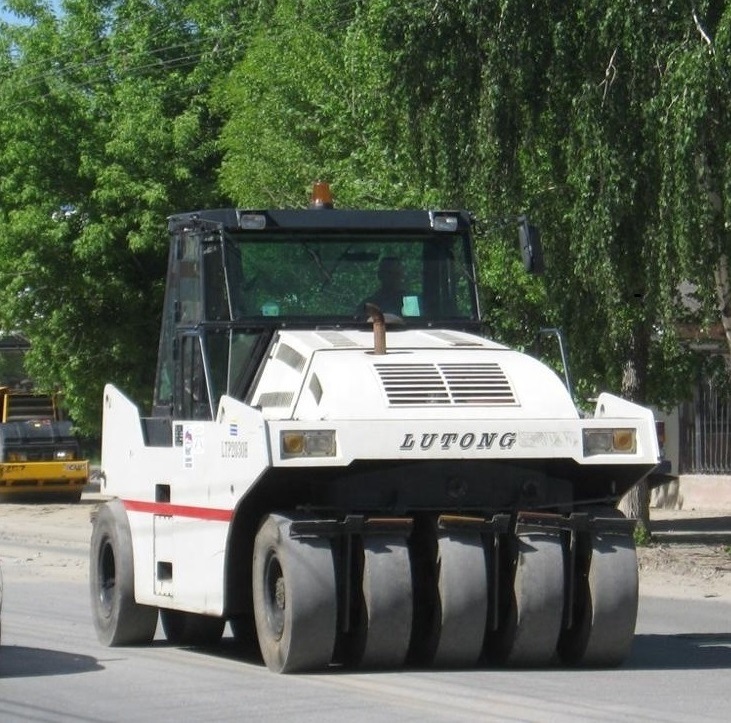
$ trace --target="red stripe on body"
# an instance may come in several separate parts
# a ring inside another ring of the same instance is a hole
[[[159,502],[149,502],[134,500],[122,500],[126,510],[132,512],[144,512],[153,514],[191,518],[212,521],[230,522],[233,516],[233,510],[208,508]]]

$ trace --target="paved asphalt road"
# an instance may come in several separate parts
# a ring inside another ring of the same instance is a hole
[[[77,583],[14,582],[11,578],[3,614],[3,646],[0,652],[0,721],[262,721],[362,722],[371,721],[590,721],[726,721],[731,698],[731,605],[714,601],[642,600],[639,630],[630,660],[620,670],[554,670],[413,671],[376,674],[337,673],[300,676],[279,676],[269,673],[255,657],[236,651],[230,638],[214,651],[173,648],[159,637],[150,648],[109,649],[98,646],[91,625],[85,584]]]

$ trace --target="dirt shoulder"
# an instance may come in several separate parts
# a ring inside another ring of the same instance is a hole
[[[89,545],[92,528],[90,514],[99,504],[99,499],[87,500],[83,499],[79,504],[49,504],[0,502],[0,562],[6,582],[15,578],[44,578],[78,580],[86,580],[88,576],[88,563]]]
[[[641,594],[687,598],[719,598],[731,600],[731,510],[673,510],[651,509],[652,543],[638,548],[638,559]]]
[[[651,514],[653,540],[651,544],[638,549],[640,589],[642,595],[682,598],[721,598],[731,601],[731,511],[652,509]],[[45,577],[57,579],[86,580],[88,576],[88,554],[91,531],[91,514],[104,498],[94,494],[83,496],[81,504],[34,504],[0,503],[0,562],[6,579]]]

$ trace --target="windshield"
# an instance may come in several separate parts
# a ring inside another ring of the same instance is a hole
[[[364,320],[368,317],[367,303],[377,305],[382,312],[417,321],[448,319],[478,320],[469,239],[458,234],[398,236],[338,234],[319,235],[302,234],[298,237],[290,232],[285,235],[228,234],[226,249],[226,274],[234,320],[258,317],[284,317],[292,319],[328,318]]]

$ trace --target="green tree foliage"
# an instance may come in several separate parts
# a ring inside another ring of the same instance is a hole
[[[362,32],[358,3],[332,3],[321,0],[281,0],[266,23],[260,25],[243,60],[218,88],[217,99],[229,118],[220,140],[225,151],[221,174],[221,185],[237,203],[249,206],[304,205],[313,179],[332,180],[341,205],[412,205],[422,186],[413,187],[405,145],[399,142],[407,117],[396,108],[394,115],[383,110],[389,106],[387,79],[389,57]]]
[[[658,59],[661,81],[651,111],[658,134],[664,141],[658,148],[659,176],[658,211],[658,233],[662,246],[676,251],[672,261],[680,265],[684,274],[696,283],[696,299],[701,304],[700,317],[707,324],[717,323],[719,306],[727,335],[731,325],[731,295],[726,277],[730,246],[731,208],[729,204],[731,185],[728,163],[731,140],[729,105],[731,101],[731,10],[727,3],[707,2],[685,10],[683,23]]]
[[[213,44],[177,2],[104,2],[66,1],[63,15],[57,19],[44,3],[14,3],[26,23],[1,29],[0,108],[0,255],[5,283],[0,290],[0,327],[20,331],[33,343],[27,364],[40,387],[62,387],[72,415],[83,432],[94,432],[100,421],[102,385],[114,381],[140,401],[149,398],[156,357],[166,249],[166,216],[176,210],[219,202],[215,184],[217,118],[210,113],[202,92],[211,84]]]
[[[549,227],[565,234],[569,253],[553,253],[551,260],[560,277],[573,279],[572,287],[561,305],[561,317],[581,345],[576,345],[583,378],[596,387],[602,379],[639,400],[669,403],[684,395],[701,360],[680,343],[677,330],[691,314],[678,295],[682,280],[691,280],[704,289],[713,289],[713,273],[720,259],[723,234],[718,224],[712,232],[701,220],[713,211],[709,195],[698,170],[710,135],[716,144],[728,131],[716,117],[720,94],[728,96],[712,63],[697,64],[697,56],[709,56],[700,21],[715,31],[719,26],[718,4],[700,2],[694,10],[684,3],[669,3],[661,8],[643,2],[607,8],[604,3],[584,3],[570,31],[562,35],[562,63],[550,67],[551,75],[576,78],[562,102],[563,124],[572,130],[560,144],[567,174],[562,186],[564,201],[545,210]],[[553,274],[550,299],[560,303],[559,289],[565,285]],[[681,192],[670,200],[668,190],[674,187]],[[676,63],[687,72],[677,76]],[[687,104],[680,97],[693,95]],[[706,294],[706,311],[712,307]]]
[[[607,387],[649,402],[669,403],[683,396],[699,362],[678,340],[678,322],[713,323],[724,305],[731,339],[731,288],[728,284],[729,106],[731,11],[719,1],[555,3],[550,0],[186,0],[66,0],[59,18],[43,0],[6,1],[24,23],[0,28],[0,274],[0,327],[21,331],[33,342],[31,368],[40,383],[64,387],[75,419],[88,431],[98,424],[102,383],[112,380],[140,401],[148,397],[156,349],[166,241],[165,217],[174,211],[231,202],[250,207],[304,205],[313,179],[331,180],[338,205],[354,207],[466,207],[479,218],[478,250],[485,319],[501,339],[527,346],[539,326],[561,326],[568,337],[574,376],[583,398]],[[515,245],[515,216],[524,211],[542,228],[548,272],[541,281],[524,277]],[[676,290],[683,279],[697,285],[698,310],[683,305]]]

